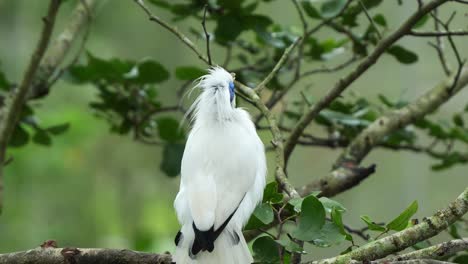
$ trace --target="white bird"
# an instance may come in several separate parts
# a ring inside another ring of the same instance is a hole
[[[178,219],[182,227],[174,240],[177,246],[172,260],[178,264],[243,264],[252,263],[253,259],[242,233],[242,228],[247,222],[256,206],[262,199],[266,173],[266,162],[264,146],[257,134],[253,123],[247,111],[235,107],[234,77],[221,67],[214,67],[209,70],[209,74],[201,77],[198,83],[194,88],[201,88],[201,93],[191,108],[194,115],[193,125],[187,140],[182,160],[180,189],[174,202]]]

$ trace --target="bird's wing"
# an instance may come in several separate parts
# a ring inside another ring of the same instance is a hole
[[[215,215],[215,211],[217,202],[216,197],[216,185],[212,174],[207,170],[203,150],[203,143],[198,139],[199,135],[196,131],[192,131],[188,138],[182,159],[181,172],[182,179],[181,182],[181,189],[183,188],[186,194],[187,204],[194,223],[199,230],[208,230],[213,226]]]
[[[240,128],[231,128],[218,131],[214,128],[203,130],[192,130],[187,142],[182,161],[182,185],[187,192],[188,204],[193,220],[197,228],[201,230],[207,230],[214,226],[215,230],[221,226],[237,208],[245,195],[254,183],[257,169],[257,156],[258,143],[253,144],[249,138],[253,135]]]

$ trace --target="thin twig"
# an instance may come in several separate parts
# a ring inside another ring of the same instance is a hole
[[[304,48],[305,42],[307,37],[308,25],[303,12],[298,2],[298,0],[292,0],[293,4],[294,4],[300,19],[303,29],[303,33],[302,37],[303,37],[302,41],[299,43],[298,52],[298,58],[294,78],[299,78],[301,69],[301,65]]]
[[[458,65],[453,82],[451,86],[448,90],[448,91],[452,92],[455,88],[459,79],[461,73],[466,60],[461,59],[458,49],[452,37],[452,35],[447,35],[447,38],[451,47],[453,51]],[[450,25],[454,18],[456,14],[456,11],[454,11],[449,18],[445,23],[441,21],[438,17],[439,16],[433,15],[436,24],[440,24],[445,30],[446,32],[450,32]]]
[[[381,35],[377,26],[372,18],[369,13],[367,9],[361,0],[358,0],[359,3],[362,9],[370,23],[372,27],[373,27],[376,32],[378,36],[379,41],[380,40],[382,39],[382,35]]]
[[[211,55],[210,48],[210,36],[206,29],[206,16],[208,8],[208,4],[206,4],[204,8],[204,10],[203,19],[201,23],[203,28],[206,39],[206,46],[208,59],[208,63],[211,67],[212,65]]]
[[[145,5],[143,0],[134,0],[134,2],[138,4],[144,11],[146,13],[150,20],[155,22],[171,32],[175,35],[201,59],[201,60],[210,65],[210,63],[208,59],[198,48],[191,40],[178,30],[167,23],[157,16],[151,13],[151,12]]]
[[[253,89],[258,93],[260,93],[265,87],[276,75],[286,61],[289,55],[296,45],[300,42],[302,38],[298,37],[288,48],[286,48],[283,54],[280,59],[274,67],[272,71],[267,75],[263,81],[259,84]]]

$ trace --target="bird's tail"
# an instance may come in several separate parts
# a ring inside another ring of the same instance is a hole
[[[177,264],[249,264],[253,262],[253,259],[251,255],[247,244],[243,236],[240,228],[233,228],[229,225],[219,236],[214,243],[214,248],[212,252],[206,251],[202,251],[195,255],[192,254],[191,251],[195,236],[191,225],[183,225],[178,241],[176,241],[177,247],[173,256],[173,261]]]

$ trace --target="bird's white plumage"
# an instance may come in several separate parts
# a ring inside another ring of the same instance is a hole
[[[187,141],[182,161],[180,189],[174,204],[181,226],[182,237],[174,255],[174,261],[179,264],[198,263],[204,264],[219,263],[243,264],[252,262],[252,258],[241,232],[242,228],[247,222],[255,207],[261,200],[265,185],[266,165],[264,146],[257,134],[254,126],[249,115],[245,110],[235,107],[234,100],[230,102],[229,85],[233,80],[231,75],[219,66],[209,70],[209,74],[201,78],[197,87],[201,88],[201,93],[192,107],[194,115],[193,125]],[[215,242],[213,252],[203,251],[191,257],[189,253],[195,237],[192,223],[200,230],[205,231],[212,227],[217,230],[235,210],[235,213],[224,230]],[[232,236],[237,233],[241,240],[237,243],[233,243]]]

